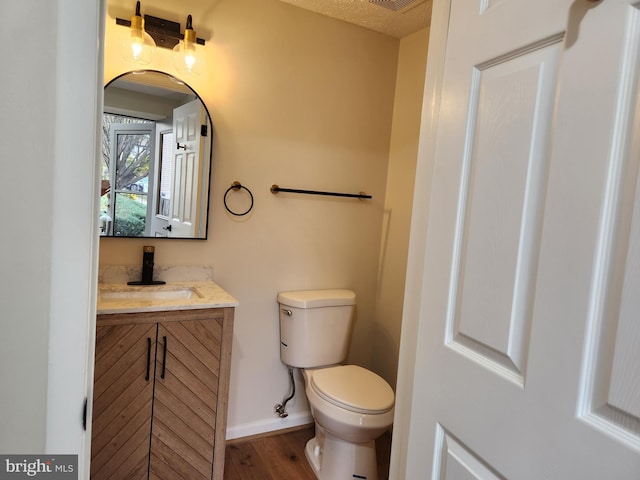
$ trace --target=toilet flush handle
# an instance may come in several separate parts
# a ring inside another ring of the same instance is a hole
[[[287,315],[290,316],[292,316],[292,311],[288,309],[282,309],[281,311]]]

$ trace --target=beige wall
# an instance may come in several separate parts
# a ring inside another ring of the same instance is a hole
[[[142,244],[155,244],[157,265],[213,264],[215,280],[239,300],[233,349],[229,428],[231,436],[287,426],[296,420],[295,413],[308,411],[302,394],[286,406],[291,418],[286,421],[274,418],[273,408],[288,392],[288,376],[279,359],[277,292],[285,290],[341,287],[353,289],[358,294],[358,314],[349,360],[368,367],[371,362],[379,245],[382,225],[399,40],[302,10],[276,0],[227,0],[182,12],[177,3],[169,0],[154,2],[155,11],[143,3],[143,13],[174,18],[191,13],[198,36],[207,35],[207,45],[200,49],[210,68],[197,78],[182,78],[201,94],[212,116],[214,127],[214,158],[208,241],[101,239],[100,265],[139,264]],[[128,32],[115,24],[113,16],[130,17],[130,3],[108,2],[105,54],[105,81],[131,68],[120,60],[116,50],[119,36]],[[235,179],[250,188],[255,198],[254,210],[246,217],[235,217],[225,212],[221,196]],[[365,191],[373,195],[373,201],[269,193],[273,183],[284,187],[351,192]],[[159,58],[149,67],[173,73],[169,51],[158,49]]]
[[[395,387],[398,363],[409,236],[420,123],[429,34],[429,27],[402,38],[400,43],[389,159],[384,215],[384,223],[381,241],[378,292],[375,310],[375,321],[373,337],[373,355],[371,367]]]

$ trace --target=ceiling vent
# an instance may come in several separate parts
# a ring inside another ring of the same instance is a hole
[[[403,13],[420,4],[426,0],[369,0],[369,3],[380,6],[393,11]]]

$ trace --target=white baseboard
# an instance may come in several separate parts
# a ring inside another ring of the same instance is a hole
[[[275,418],[256,421],[227,428],[226,437],[227,440],[246,437],[290,428],[303,425],[312,424],[314,421],[311,415],[310,411],[292,413],[285,418],[273,417]]]

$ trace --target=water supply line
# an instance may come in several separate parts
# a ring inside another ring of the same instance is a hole
[[[294,367],[288,366],[292,394],[290,396],[283,400],[283,402],[275,405],[274,412],[281,418],[285,418],[289,415],[285,410],[286,404],[294,397],[295,393]]]

